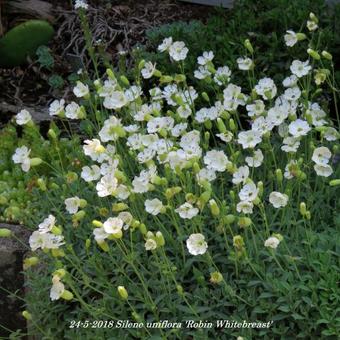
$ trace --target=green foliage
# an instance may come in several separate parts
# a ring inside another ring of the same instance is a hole
[[[57,89],[61,89],[64,85],[64,81],[62,77],[60,75],[54,74],[50,76],[48,80],[48,84],[53,88]]]
[[[46,46],[42,45],[37,49],[36,54],[38,57],[38,61],[41,66],[46,68],[49,69],[53,68],[54,64],[54,59],[50,52],[50,49]]]
[[[54,32],[53,27],[48,22],[40,20],[29,20],[15,27],[5,34],[0,40],[0,67],[7,67],[18,66],[26,61],[27,56],[33,56],[39,46],[47,44],[53,36]]]

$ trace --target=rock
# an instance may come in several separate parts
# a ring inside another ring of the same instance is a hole
[[[0,324],[8,329],[15,331],[19,329],[25,331],[26,327],[25,319],[21,316],[21,312],[24,308],[22,301],[15,297],[15,295],[24,296],[24,290],[23,286],[24,282],[24,278],[22,274],[22,265],[24,254],[28,249],[23,245],[28,243],[28,239],[30,232],[23,227],[18,225],[0,224],[0,228],[6,228],[11,230],[17,238],[18,238],[25,244],[22,244],[14,238],[0,238],[0,320]],[[9,333],[0,327],[0,338],[4,338],[9,336]]]

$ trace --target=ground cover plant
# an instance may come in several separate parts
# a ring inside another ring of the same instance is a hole
[[[33,139],[23,138],[11,154],[20,176],[34,176],[32,213],[24,222],[32,231],[29,243],[32,252],[24,262],[28,291],[24,316],[30,320],[30,332],[44,339],[106,338],[191,338],[206,339],[213,336],[221,338],[335,338],[339,332],[339,199],[340,172],[339,161],[339,88],[336,82],[333,57],[319,37],[324,33],[315,14],[309,13],[298,30],[288,29],[278,41],[288,51],[283,73],[272,79],[262,70],[257,73],[258,50],[250,37],[242,42],[242,53],[230,64],[216,61],[214,51],[204,50],[195,59],[195,67],[189,71],[186,63],[191,51],[179,37],[166,37],[157,47],[157,53],[163,55],[169,67],[160,68],[149,60],[139,60],[128,76],[108,66],[106,72],[91,80],[84,71],[73,90],[74,101],[56,100],[50,106],[49,115],[59,117],[70,135],[67,139],[54,124],[43,138],[26,110],[19,112],[14,121],[22,127],[24,136],[35,135]],[[165,321],[174,324],[191,320],[208,324],[206,328],[186,327],[147,328],[147,323]],[[217,320],[263,322],[260,328],[237,328],[215,327]],[[87,4],[78,0],[76,4],[89,43],[86,16]],[[69,121],[79,122],[78,136],[68,125]],[[95,64],[98,59],[94,46],[87,44]],[[1,236],[13,236],[8,230],[2,229]],[[295,50],[300,59],[294,57]]]

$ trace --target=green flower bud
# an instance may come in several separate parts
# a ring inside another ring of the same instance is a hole
[[[53,274],[53,276],[57,276],[61,279],[67,274],[66,270],[62,268],[59,269],[53,272],[52,276]]]
[[[251,54],[255,53],[254,52],[252,45],[253,44],[251,44],[249,39],[247,39],[244,41],[244,45]]]
[[[10,229],[4,228],[0,228],[0,237],[3,238],[7,238],[12,236],[12,231]]]
[[[237,127],[234,120],[232,119],[233,118],[229,119],[229,126],[230,130],[234,132],[237,131]]]
[[[220,133],[226,133],[227,131],[226,127],[222,119],[220,118],[218,118],[217,121],[217,126]]]
[[[281,169],[277,169],[275,172],[277,181],[279,182],[277,183],[282,183],[283,179],[283,177]]]
[[[156,233],[155,240],[157,244],[157,246],[164,246],[165,244],[165,240],[162,233],[159,231],[157,232]]]
[[[306,216],[307,211],[306,204],[303,202],[301,202],[299,207],[300,213],[302,216]]]
[[[215,200],[213,199],[212,198],[209,202],[210,209],[213,216],[218,216],[220,214],[220,210]]]
[[[229,225],[235,222],[236,218],[234,215],[230,214],[227,215],[223,217],[223,222],[228,225]]]
[[[319,20],[318,19],[312,11],[309,15],[309,17],[313,22],[318,23]]]
[[[309,48],[308,47],[307,52],[312,58],[316,60],[320,60],[321,58],[318,52]]]
[[[41,191],[46,191],[47,189],[45,181],[41,178],[40,177],[37,181],[38,186]]]
[[[60,235],[62,234],[62,230],[61,227],[55,226],[53,226],[51,230],[51,232],[55,235]]]
[[[240,217],[238,221],[238,224],[240,228],[245,228],[249,227],[252,223],[252,220],[250,218],[246,217]]]
[[[237,235],[233,237],[233,245],[236,249],[240,251],[241,250],[244,248],[245,244],[242,236],[241,235]]]
[[[340,179],[333,179],[335,180],[331,180],[329,183],[330,186],[339,186],[340,184]]]
[[[173,81],[173,78],[170,76],[164,76],[164,75],[160,77],[160,82],[163,83],[169,83]]]
[[[80,208],[85,208],[87,205],[87,201],[84,199],[80,199]]]
[[[32,320],[32,315],[26,310],[25,309],[22,313],[22,316],[27,320]]]
[[[305,34],[303,33],[297,33],[296,36],[298,41],[301,41],[306,39],[307,38]]]
[[[67,183],[70,183],[68,184],[72,183],[78,179],[78,175],[74,172],[69,171],[66,175],[66,179]]]
[[[120,75],[120,79],[123,85],[127,86],[126,87],[130,86],[130,83],[126,76],[122,75],[121,77]]]
[[[30,164],[32,167],[40,165],[42,163],[42,159],[38,158],[34,158],[30,159]]]
[[[128,205],[124,203],[120,202],[121,203],[116,203],[112,204],[112,211],[115,212],[120,212],[128,209]]]
[[[140,61],[138,65],[138,69],[141,70],[144,68],[145,64],[146,63],[144,59]]]
[[[222,282],[223,280],[223,275],[219,272],[216,271],[210,274],[210,282],[214,284],[217,284]]]
[[[100,248],[105,252],[109,252],[109,247],[106,241],[102,241],[104,242],[99,242],[97,243]]]
[[[53,129],[49,129],[47,134],[52,140],[56,140],[57,138],[57,136],[54,130]]]
[[[67,301],[69,301],[73,299],[73,293],[68,290],[64,290],[63,294],[62,292],[61,298]]]
[[[186,80],[186,76],[183,74],[176,74],[174,79],[176,83],[178,83],[185,82]]]
[[[127,300],[128,298],[128,293],[124,286],[118,286],[117,289],[120,296],[123,300]]]
[[[264,182],[260,181],[258,182],[257,183],[257,187],[259,190],[258,197],[262,197],[264,188],[263,183]]]
[[[81,210],[79,211],[75,214],[72,216],[72,220],[76,221],[80,221],[81,220],[85,217],[86,213],[84,210]]]
[[[176,288],[179,295],[184,295],[184,291],[182,286],[180,285],[176,285]]]
[[[206,92],[202,92],[201,95],[203,99],[207,102],[210,102],[210,99],[207,93]]]
[[[204,125],[206,129],[210,130],[212,127],[212,122],[209,120],[208,120],[204,122]]]
[[[332,55],[328,52],[324,50],[323,49],[322,53],[321,53],[324,58],[331,61],[333,59]]]
[[[139,226],[140,233],[141,232],[144,236],[147,232],[147,231],[146,227],[144,223],[141,223]]]
[[[39,258],[37,257],[31,257],[24,259],[23,267],[25,271],[27,269],[30,267],[37,265],[39,262]]]
[[[51,249],[51,253],[53,257],[57,258],[58,257],[63,257],[65,256],[65,252],[61,249]]]
[[[89,249],[91,245],[91,239],[86,239],[85,244],[85,249],[88,250],[89,250]]]

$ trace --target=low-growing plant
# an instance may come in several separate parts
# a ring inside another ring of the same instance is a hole
[[[48,191],[43,185],[45,178],[39,178],[41,186],[34,189],[36,213],[24,223],[33,231],[29,241],[33,255],[24,261],[28,292],[26,297],[27,309],[23,314],[30,322],[32,332],[42,338],[101,338],[105,339],[132,338],[207,339],[212,337],[245,339],[260,338],[335,338],[339,332],[339,256],[337,250],[340,224],[338,190],[340,184],[339,149],[339,116],[337,107],[322,99],[324,91],[332,92],[335,104],[339,97],[339,89],[334,79],[334,64],[331,54],[320,45],[318,19],[312,12],[298,34],[291,29],[284,37],[287,50],[304,49],[302,60],[292,58],[284,61],[287,68],[279,83],[266,76],[257,77],[256,67],[257,50],[249,39],[243,42],[244,52],[234,63],[238,68],[216,62],[212,51],[204,51],[198,58],[193,75],[187,71],[186,60],[190,52],[183,41],[167,36],[157,48],[166,57],[174,73],[164,73],[153,62],[140,60],[133,83],[109,67],[103,76],[93,81],[85,78],[78,82],[73,91],[78,100],[67,104],[63,99],[54,101],[50,107],[50,115],[79,122],[84,139],[82,145],[74,134],[67,143],[53,125],[48,134],[50,141],[46,150],[60,151],[63,143],[74,147],[51,162],[27,146],[21,146],[15,150],[12,160],[28,173],[45,165],[54,170]],[[15,119],[26,129],[32,120],[28,113],[20,113]],[[259,328],[228,326],[227,322],[258,322]],[[77,1],[82,20],[86,20],[86,3]],[[241,71],[247,81],[243,88],[237,85]],[[328,114],[334,107],[336,120]],[[11,236],[5,229],[0,235]]]

